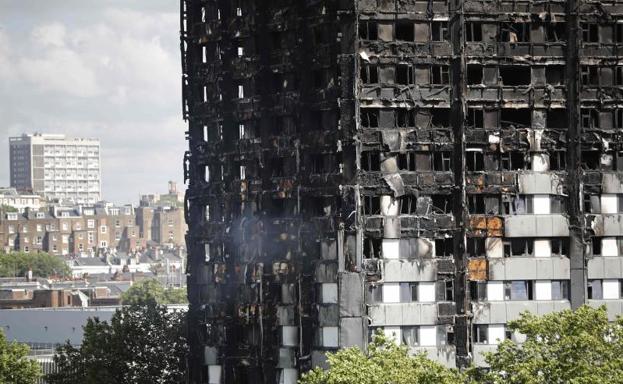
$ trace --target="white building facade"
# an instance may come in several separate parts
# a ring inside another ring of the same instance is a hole
[[[10,166],[11,186],[21,191],[30,191],[44,196],[49,199],[67,199],[79,204],[91,204],[101,200],[100,144],[98,139],[73,138],[55,134],[25,134],[19,137],[13,137],[9,139],[10,154]]]

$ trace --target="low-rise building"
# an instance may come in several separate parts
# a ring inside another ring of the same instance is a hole
[[[10,188],[0,187],[0,206],[4,206],[16,209],[18,212],[23,213],[27,209],[39,210],[41,208],[45,206],[45,199],[41,196],[37,194],[21,192],[14,188]]]

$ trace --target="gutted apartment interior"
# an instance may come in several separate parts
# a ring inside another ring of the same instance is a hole
[[[265,2],[250,0],[181,0],[181,38],[184,118],[188,121],[189,150],[185,156],[186,210],[189,232],[188,290],[190,299],[191,383],[295,383],[301,372],[325,363],[325,352],[348,346],[365,347],[371,334],[378,330],[448,366],[484,365],[482,354],[507,337],[521,343],[521,335],[511,334],[504,325],[526,310],[541,314],[586,304],[607,305],[611,317],[623,312],[623,85],[623,65],[618,56],[623,47],[623,5],[613,1],[554,1],[284,0]]]

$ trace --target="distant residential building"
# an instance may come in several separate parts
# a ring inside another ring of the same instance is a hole
[[[49,199],[68,199],[78,204],[93,204],[101,199],[100,146],[99,139],[69,138],[64,135],[48,134],[25,134],[18,137],[9,138],[10,162],[10,172],[11,186],[21,191],[29,191],[36,194],[41,194]]]
[[[173,181],[169,181],[168,186],[168,194],[155,194],[141,195],[140,202],[140,206],[161,207],[169,207],[173,208],[176,207],[180,208],[183,207],[184,198],[182,192],[177,190],[177,183]]]
[[[45,206],[45,199],[40,195],[29,193],[23,193],[19,192],[14,188],[0,188],[0,206],[7,206],[13,208],[22,213],[27,209],[39,210],[41,208]]]

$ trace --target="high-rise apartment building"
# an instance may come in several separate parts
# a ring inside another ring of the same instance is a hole
[[[13,137],[9,138],[10,155],[10,180],[11,186],[19,190],[28,191],[45,196],[46,198],[70,200],[80,204],[91,204],[101,200],[100,144],[98,139],[70,138],[64,135],[46,134],[25,134],[19,137]]]
[[[181,0],[184,118],[188,120],[189,149],[186,159],[190,318],[191,383],[295,383],[300,372],[325,363],[324,352],[350,346],[365,348],[371,332],[378,329],[449,367],[483,363],[482,354],[507,337],[521,343],[521,337],[508,332],[505,324],[527,309],[537,315],[581,305],[607,305],[611,317],[622,313],[623,243],[623,70],[617,52],[623,48],[623,4],[616,1],[596,1],[363,0],[317,1]]]

